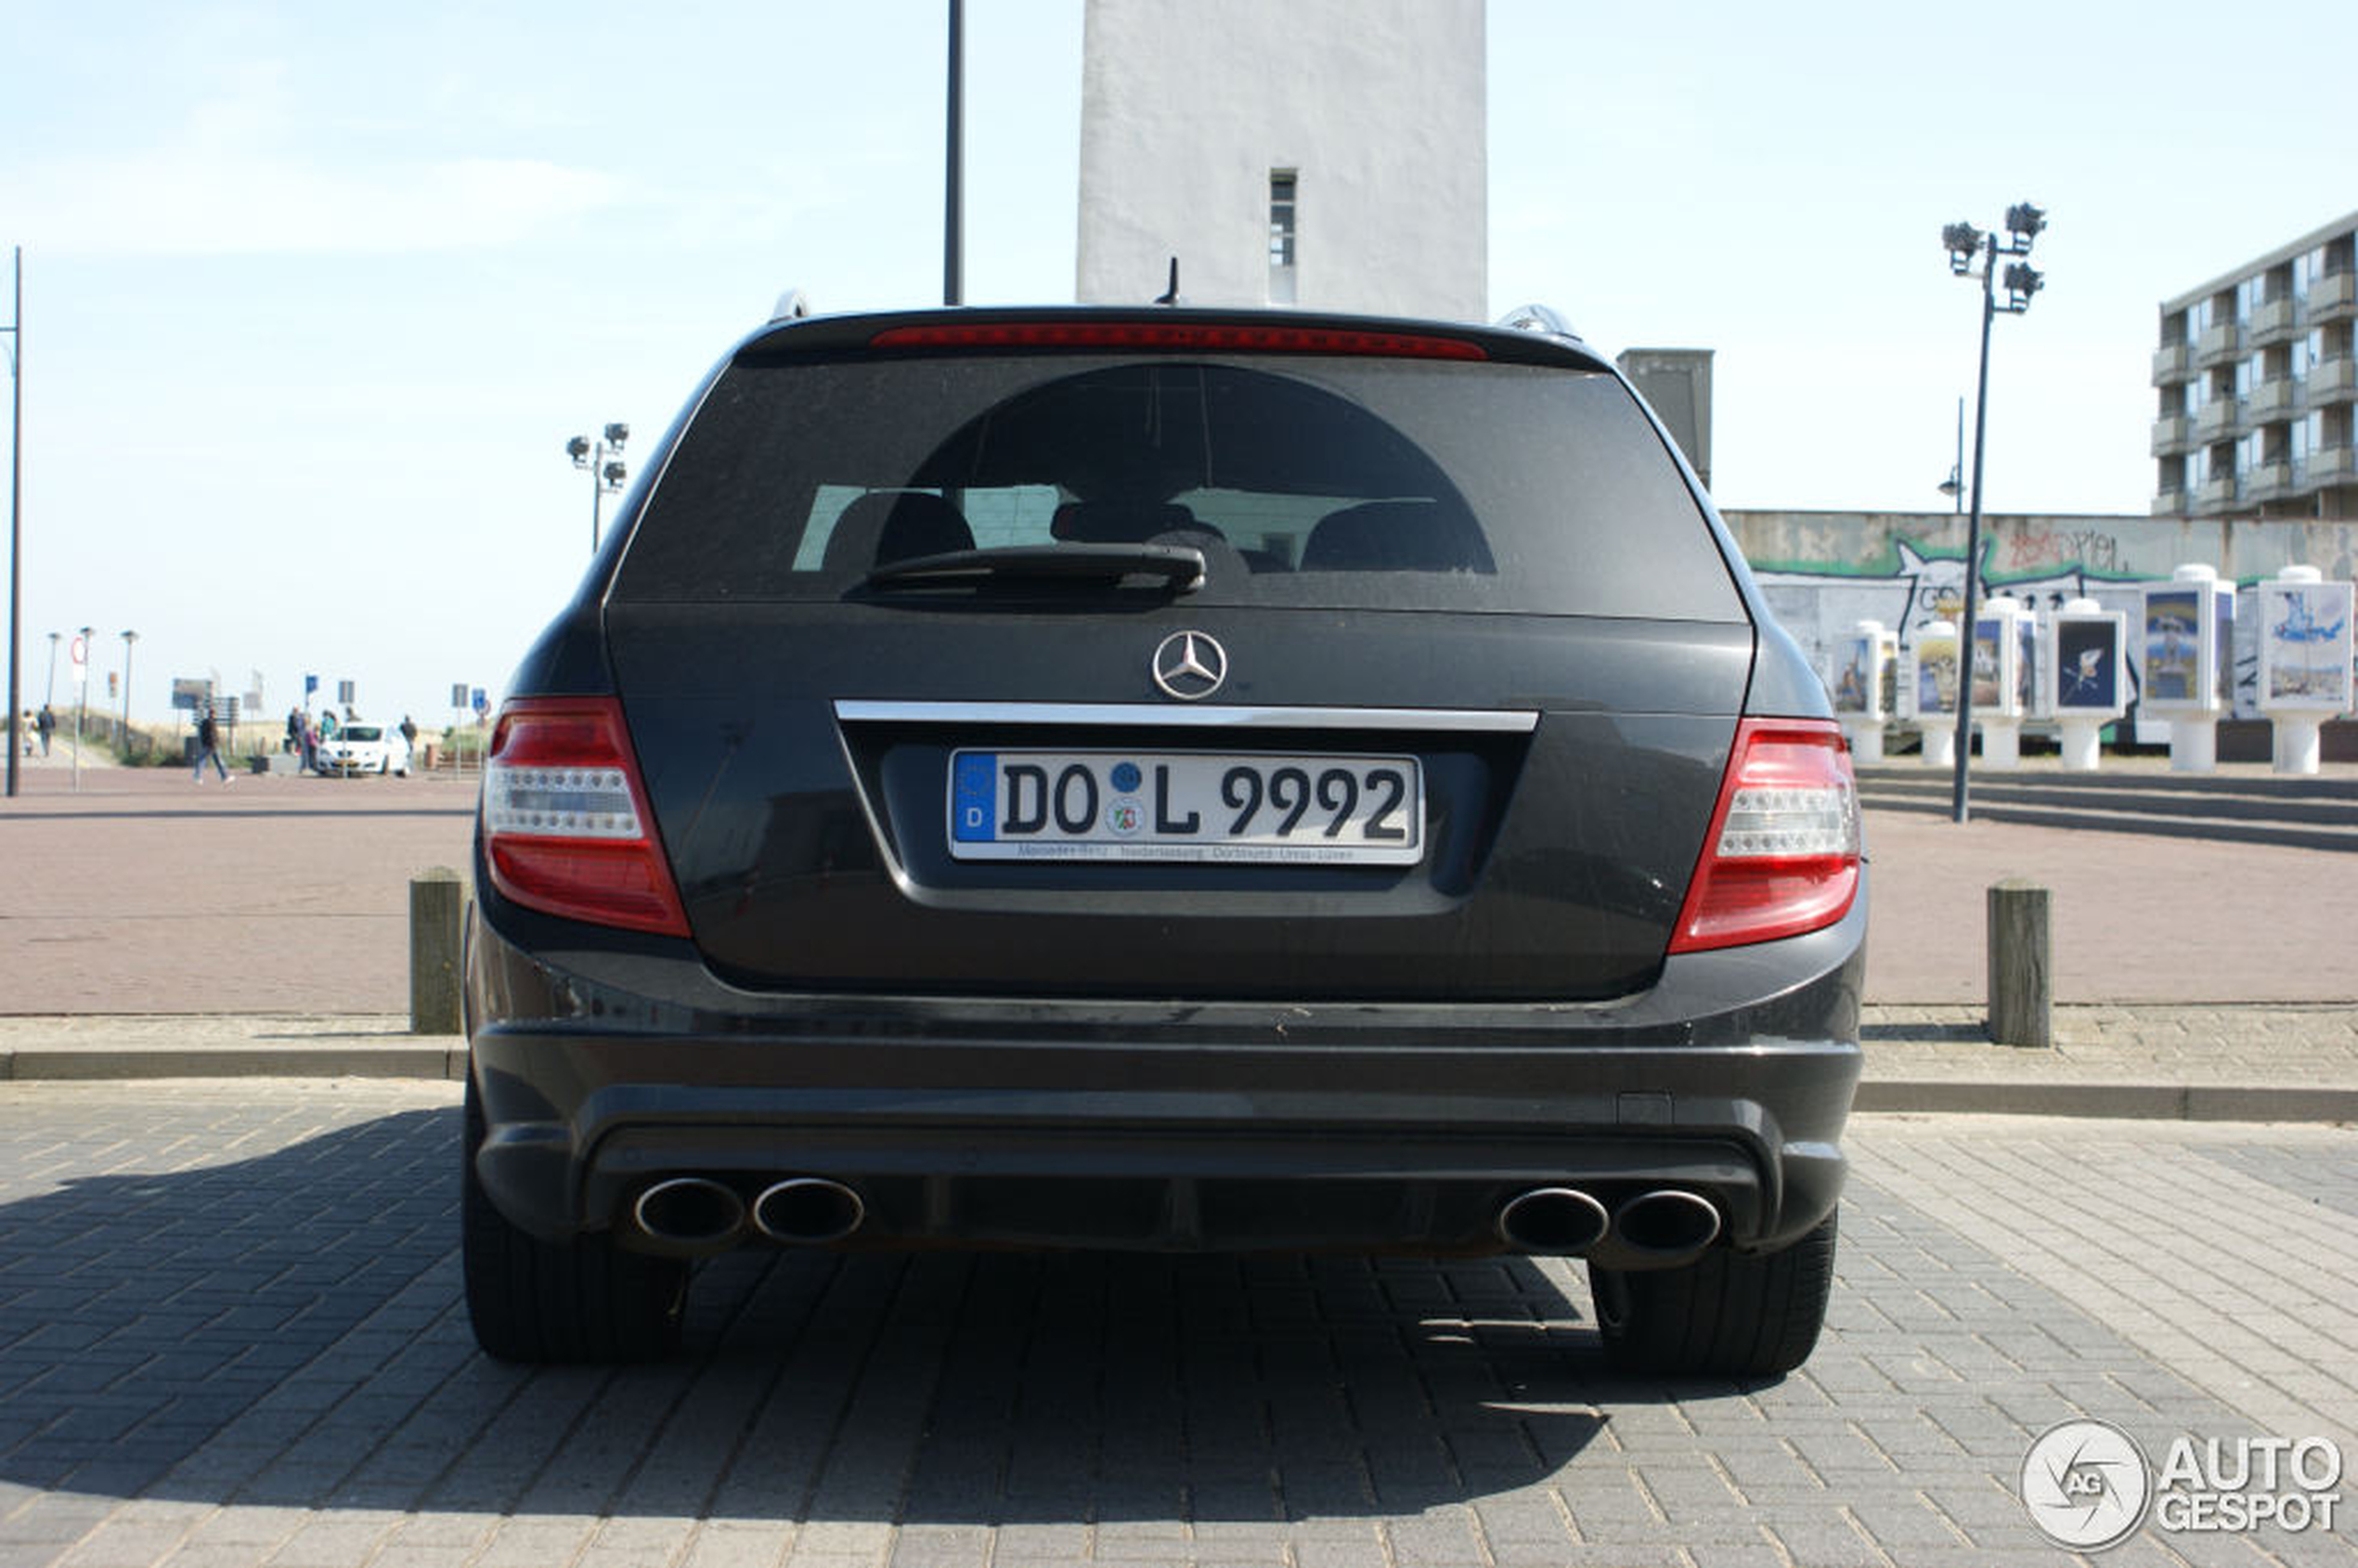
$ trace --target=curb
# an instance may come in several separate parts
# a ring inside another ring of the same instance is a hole
[[[378,1045],[250,1045],[188,1049],[142,1046],[30,1047],[0,1052],[0,1082],[77,1082],[263,1077],[411,1079],[460,1081],[466,1073],[467,1049],[462,1038],[421,1037],[414,1043]]]
[[[1869,1076],[1859,1082],[1852,1111],[1864,1114],[1964,1114],[2204,1121],[2358,1122],[2358,1087],[1890,1078]],[[459,1082],[467,1073],[467,1043],[459,1036],[395,1037],[397,1044],[232,1045],[196,1048],[140,1045],[42,1046],[0,1049],[0,1082],[90,1082],[266,1077],[401,1079]]]
[[[1871,1079],[1860,1082],[1853,1106],[1854,1113],[2039,1115],[2092,1119],[2331,1122],[2358,1121],[2358,1088],[2243,1085]]]

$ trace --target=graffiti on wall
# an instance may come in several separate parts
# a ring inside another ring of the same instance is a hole
[[[1838,639],[1852,634],[1859,620],[1872,619],[1899,633],[1903,645],[1911,645],[1924,627],[1937,620],[1957,621],[1963,613],[1965,565],[1963,551],[1931,552],[1911,539],[1896,539],[1889,571],[1841,570],[1755,563],[1755,575],[1773,613],[1822,668]],[[2110,573],[2092,569],[2079,561],[2044,563],[2043,568],[2009,571],[1996,564],[2002,550],[1995,539],[1985,542],[1980,594],[2007,594],[2036,609],[2052,609],[2075,597],[2093,597],[2107,609],[2127,608],[2135,596],[2134,581],[2122,588]]]
[[[2168,580],[2178,564],[2195,561],[2217,565],[2223,579],[2242,583],[2234,636],[2235,713],[2248,719],[2259,714],[2259,583],[2289,564],[2315,564],[2330,581],[2358,575],[2358,522],[2200,522],[2182,518],[2005,515],[1985,519],[1979,591],[2012,595],[2041,613],[2084,596],[2142,626],[2144,584]],[[1965,577],[1963,518],[1926,513],[1741,512],[1728,514],[1769,607],[1831,682],[1842,645],[1861,619],[1878,620],[1909,645],[1927,624],[1962,616]],[[2128,648],[2131,700],[2143,690],[2143,639],[2131,637]],[[2151,742],[2167,732],[2141,722],[2140,738]]]

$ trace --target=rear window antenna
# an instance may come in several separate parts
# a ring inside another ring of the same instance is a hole
[[[1153,303],[1160,305],[1176,306],[1181,303],[1179,292],[1179,260],[1175,254],[1169,259],[1168,283],[1166,292],[1156,298]]]

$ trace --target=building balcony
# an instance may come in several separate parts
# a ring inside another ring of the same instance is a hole
[[[2196,436],[2203,440],[2217,440],[2233,434],[2238,423],[2242,407],[2234,399],[2221,399],[2204,405],[2193,418]]]
[[[2184,489],[2172,489],[2158,493],[2150,503],[2150,514],[2156,516],[2172,516],[2181,515],[2186,511],[2188,497]]]
[[[2254,346],[2283,341],[2292,336],[2304,324],[2295,298],[2288,296],[2261,304],[2255,308],[2247,326],[2247,340]]]
[[[2306,305],[2307,320],[2313,325],[2358,316],[2358,272],[2341,272],[2313,280],[2310,286]]]
[[[2310,368],[2307,379],[2308,401],[2312,407],[2330,402],[2347,400],[2358,395],[2358,357],[2345,356],[2323,361]]]
[[[2193,421],[2183,414],[2160,417],[2154,421],[2152,436],[2152,456],[2160,457],[2183,450],[2194,443]]]
[[[2234,509],[2237,499],[2236,486],[2233,476],[2221,475],[2208,481],[2192,492],[2191,510],[2199,513],[2225,512]]]
[[[2306,462],[2306,485],[2314,487],[2348,484],[2358,481],[2358,448],[2346,445],[2326,447],[2311,452]]]
[[[2264,502],[2282,499],[2298,488],[2299,477],[2290,462],[2280,461],[2261,464],[2246,474],[2241,487],[2243,499],[2251,502]]]
[[[2303,407],[2304,383],[2288,378],[2264,382],[2253,389],[2245,403],[2246,415],[2254,423],[2281,419]]]
[[[2198,365],[2208,366],[2232,359],[2242,350],[2242,335],[2237,324],[2231,322],[2214,326],[2203,332],[2196,343],[2195,359]]]
[[[2186,380],[2193,368],[2192,353],[2185,343],[2180,343],[2164,345],[2155,352],[2152,362],[2152,381],[2157,384]]]

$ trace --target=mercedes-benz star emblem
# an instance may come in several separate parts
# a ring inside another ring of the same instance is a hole
[[[1183,701],[1193,701],[1209,695],[1221,686],[1227,671],[1227,655],[1220,643],[1209,635],[1193,629],[1172,633],[1160,643],[1151,661],[1154,682],[1169,696]]]

